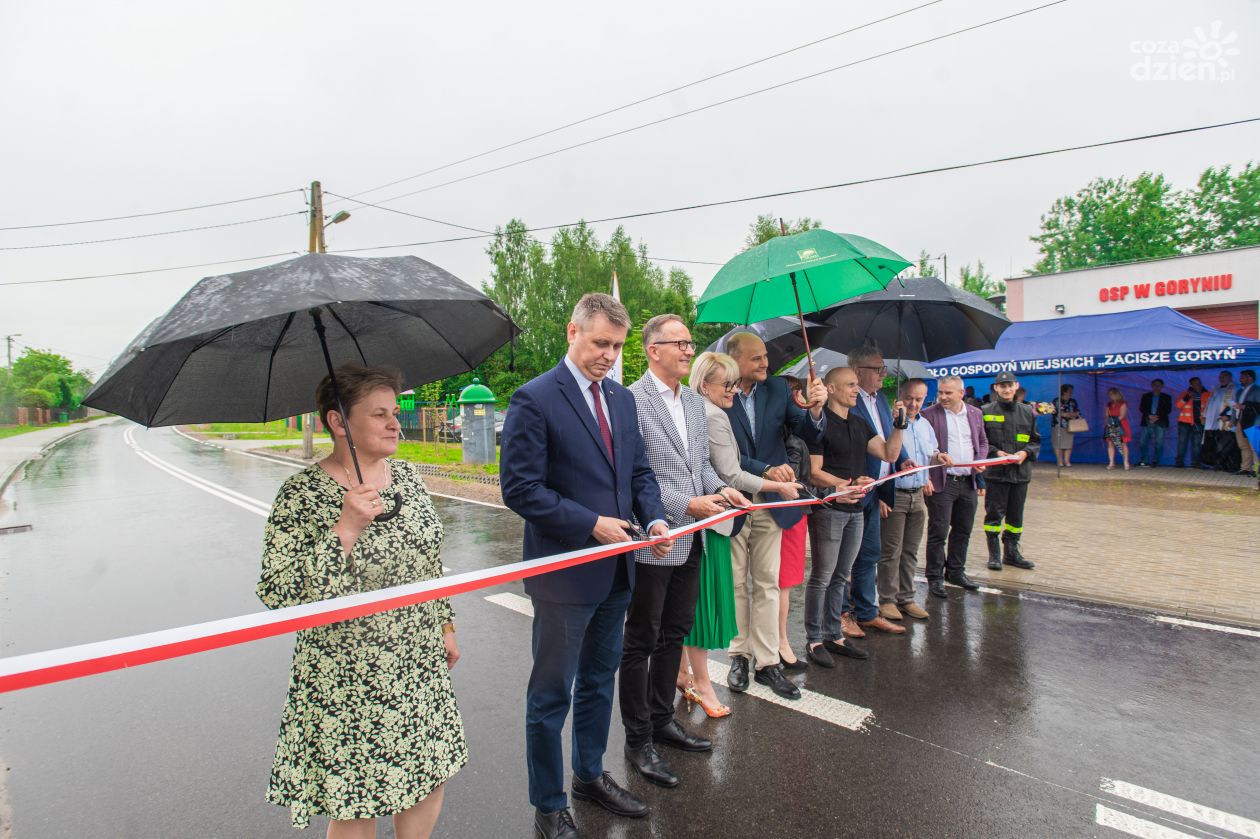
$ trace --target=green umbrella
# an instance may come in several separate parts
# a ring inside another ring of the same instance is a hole
[[[883,245],[861,236],[816,229],[792,235],[779,236],[734,257],[719,270],[697,303],[697,322],[729,322],[749,324],[775,317],[796,314],[805,333],[803,313],[818,311],[856,296],[883,288],[911,263]],[[808,338],[806,334],[806,350],[808,358]]]

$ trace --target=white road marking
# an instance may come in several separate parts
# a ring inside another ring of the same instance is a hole
[[[1004,590],[985,586],[980,586],[977,590],[983,593],[993,594],[998,595],[1005,594]],[[916,582],[927,582],[926,577],[917,575],[915,577]],[[952,583],[946,581],[944,585],[954,588],[962,588]]]
[[[128,446],[142,459],[156,468],[188,484],[237,506],[263,516],[269,514],[269,505],[258,500],[190,473],[142,449],[134,440],[134,427],[128,429],[123,435]]]
[[[765,686],[752,682],[747,694],[779,706],[855,731],[862,731],[873,714],[869,709],[829,697],[810,690],[803,690],[801,700],[788,700],[778,696]],[[484,600],[528,616],[533,616],[532,602],[528,598],[512,593],[504,592],[486,596]],[[728,664],[710,659],[708,663],[711,680],[724,684],[729,668]]]
[[[1122,781],[1102,777],[1099,788],[1104,792],[1150,807],[1168,812],[1183,818],[1199,822],[1253,839],[1260,839],[1260,822],[1209,807]]]
[[[1203,629],[1251,637],[1260,637],[1260,631],[1225,625],[1216,624],[1160,615],[1156,615],[1154,621],[1199,629]]]
[[[509,592],[503,592],[483,597],[485,600],[532,618],[534,613],[531,599]]]
[[[1180,831],[1112,809],[1101,804],[1097,804],[1095,821],[1099,825],[1107,827],[1145,839],[1196,839],[1194,835]]]

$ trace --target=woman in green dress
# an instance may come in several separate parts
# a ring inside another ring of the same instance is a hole
[[[738,632],[735,613],[733,575],[731,565],[730,536],[742,519],[738,518],[704,531],[704,549],[697,609],[692,631],[685,639],[678,683],[689,703],[699,703],[709,717],[723,717],[732,713],[728,707],[719,702],[708,674],[708,650],[725,649]],[[740,469],[740,452],[725,410],[733,405],[734,394],[739,384],[739,369],[736,361],[727,354],[704,352],[693,360],[689,383],[705,400],[711,462],[722,482],[752,498],[755,493],[773,491],[790,500],[799,497],[797,484],[771,481]]]
[[[305,828],[313,814],[329,817],[328,838],[374,837],[376,817],[392,816],[399,839],[429,837],[442,805],[443,784],[467,762],[467,745],[449,674],[459,656],[450,602],[441,599],[298,632],[267,799],[290,809],[294,828]],[[259,597],[268,607],[276,608],[441,577],[442,526],[418,472],[412,464],[391,458],[398,446],[397,396],[402,379],[390,369],[345,365],[336,372],[347,417],[341,417],[327,377],[317,391],[319,413],[335,444],[330,456],[284,481],[266,524]],[[364,480],[356,479],[346,438],[345,423],[349,422]],[[392,508],[395,492],[403,497],[402,511],[392,519],[376,522],[374,516]]]

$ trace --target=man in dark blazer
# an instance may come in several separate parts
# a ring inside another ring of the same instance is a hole
[[[738,633],[727,652],[732,657],[727,686],[737,693],[748,689],[750,664],[755,670],[755,679],[785,698],[800,699],[799,689],[784,675],[780,664],[778,631],[779,609],[779,571],[782,530],[796,524],[804,514],[799,506],[751,513],[731,541],[732,563]],[[776,481],[791,482],[797,478],[787,462],[784,428],[809,443],[816,441],[827,393],[820,379],[809,382],[809,413],[796,405],[783,378],[769,377],[768,356],[764,342],[754,333],[740,332],[727,339],[727,351],[740,367],[741,384],[731,408],[726,409],[740,451],[741,470]],[[778,501],[779,494],[766,492],[753,500]]]
[[[888,481],[867,494],[864,500],[864,527],[861,548],[851,574],[852,616],[842,622],[845,634],[851,637],[865,637],[864,627],[894,634],[904,634],[907,630],[881,616],[878,610],[877,573],[882,547],[880,522],[891,510],[895,503],[894,481]],[[854,410],[873,428],[881,439],[888,439],[893,429],[893,416],[881,389],[887,370],[879,348],[868,345],[851,351],[848,356],[850,365],[858,374],[859,398]],[[892,468],[890,464],[868,454],[865,475],[877,480],[886,476]]]
[[[587,294],[578,302],[568,327],[569,352],[558,366],[515,391],[504,427],[501,452],[501,488],[505,504],[525,519],[523,557],[529,559],[631,540],[627,530],[632,515],[655,536],[669,535],[659,488],[648,463],[633,396],[622,386],[605,380],[625,341],[630,322],[624,306],[606,294]],[[572,797],[596,802],[617,815],[643,817],[648,806],[620,786],[603,770],[617,671],[622,651],[623,627],[634,581],[634,555],[625,553],[526,579],[524,588],[533,600],[532,669],[526,696],[526,746],[530,800],[536,809],[535,831],[545,838],[580,839],[564,791],[562,728],[572,706]],[[653,552],[664,557],[674,545],[671,539],[653,546]]]
[[[948,597],[943,584],[946,580],[967,590],[980,588],[964,572],[979,497],[985,493],[981,467],[951,467],[932,468],[928,471],[933,493],[926,498],[929,518],[926,552],[926,574],[930,594],[939,598]],[[963,380],[955,375],[937,381],[937,402],[922,411],[922,415],[933,428],[941,451],[960,464],[987,458],[989,446],[981,410],[965,401]]]
[[[1151,391],[1140,396],[1141,429],[1139,439],[1139,467],[1157,467],[1162,454],[1172,408],[1171,394],[1161,392],[1164,384],[1162,379],[1155,378],[1151,383]]]
[[[680,780],[655,748],[660,745],[692,752],[711,750],[711,740],[688,733],[674,717],[675,694],[684,637],[692,630],[699,593],[703,542],[701,534],[678,536],[671,552],[662,558],[646,550],[636,551],[636,581],[627,618],[619,685],[620,710],[626,733],[625,754],[630,763],[650,782],[670,789]],[[710,461],[704,398],[680,381],[689,374],[695,347],[685,323],[677,314],[659,314],[643,326],[642,339],[649,370],[628,388],[637,401],[639,427],[671,527],[683,527],[723,511],[728,506],[746,506],[748,502],[738,491],[723,484]]]

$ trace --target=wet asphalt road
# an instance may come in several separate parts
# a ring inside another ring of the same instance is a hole
[[[717,743],[711,755],[665,754],[684,782],[674,791],[628,781],[654,807],[649,819],[631,823],[579,804],[576,817],[591,837],[1038,837],[1127,835],[1096,823],[1098,806],[1193,836],[1247,836],[1247,822],[1211,825],[1101,790],[1102,779],[1113,779],[1260,821],[1260,639],[1160,624],[1141,614],[1053,599],[951,592],[950,600],[928,604],[934,616],[902,638],[869,638],[870,659],[796,677],[808,691],[871,709],[873,717],[861,732],[747,695],[728,698],[735,715],[713,722],[680,706],[680,716]],[[77,837],[282,837],[292,835],[286,811],[263,802],[293,640],[286,637],[0,696],[0,762],[13,839]],[[31,523],[30,532],[0,536],[0,654],[8,656],[254,611],[263,517],[163,472],[128,447],[125,422],[93,428],[63,443],[7,491],[0,524]],[[463,595],[455,603],[464,658],[455,670],[455,684],[470,740],[471,764],[451,782],[437,835],[445,837],[530,837],[523,751],[523,697],[529,663],[529,618],[483,598],[488,592]],[[292,468],[201,446],[167,431],[134,430],[136,445],[165,462],[266,503]],[[519,559],[520,520],[507,511],[438,498],[447,533],[443,563],[458,572]],[[617,718],[605,767],[627,780]],[[796,649],[802,645],[798,602],[793,612]],[[304,836],[324,833],[320,820]]]

